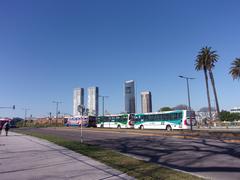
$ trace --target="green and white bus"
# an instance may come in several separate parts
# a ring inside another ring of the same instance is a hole
[[[112,115],[98,116],[97,119],[97,127],[108,128],[133,128],[134,126],[134,118],[133,114],[115,114],[117,115]]]
[[[191,113],[192,125],[193,126],[197,125],[196,124],[195,115],[194,111],[180,110],[176,110],[174,111],[159,112],[153,113],[149,113],[135,114],[135,118],[134,128],[137,129],[164,129],[169,131],[175,129],[191,129],[190,116]]]

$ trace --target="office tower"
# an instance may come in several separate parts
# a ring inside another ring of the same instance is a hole
[[[98,107],[99,107],[98,105],[99,91],[98,87],[89,87],[88,90],[88,103],[89,115],[96,116],[98,116]]]
[[[141,92],[141,103],[142,113],[145,113],[152,112],[152,101],[151,92],[149,91],[143,91],[145,92]]]
[[[135,92],[134,81],[132,80],[128,81],[125,81],[125,112],[128,113],[135,113]]]
[[[84,105],[84,89],[82,88],[76,88],[74,89],[73,100],[73,116],[80,116],[80,113],[78,111],[78,106],[80,105]]]

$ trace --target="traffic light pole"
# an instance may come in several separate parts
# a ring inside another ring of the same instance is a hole
[[[11,106],[13,107],[0,107],[0,109],[11,109],[15,110],[15,105]]]

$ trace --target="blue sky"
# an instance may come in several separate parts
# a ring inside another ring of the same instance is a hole
[[[16,105],[16,111],[0,109],[0,116],[24,116],[23,108],[30,108],[29,114],[36,116],[45,116],[50,112],[55,112],[55,105],[51,101],[56,100],[65,102],[59,106],[62,113],[72,113],[72,104],[73,88],[80,87],[99,86],[100,94],[110,96],[105,102],[106,109],[112,113],[118,113],[124,110],[123,85],[125,80],[135,80],[137,88],[137,108],[140,112],[140,91],[145,90],[151,90],[153,98],[153,110],[155,111],[164,106],[175,106],[179,104],[187,104],[187,95],[186,82],[178,77],[178,74],[197,78],[190,82],[191,100],[192,107],[196,110],[207,105],[206,93],[203,72],[196,72],[194,68],[195,57],[200,49],[204,46],[210,46],[219,53],[220,58],[214,70],[215,80],[219,98],[220,109],[229,109],[235,106],[240,106],[240,82],[232,80],[228,73],[231,63],[236,57],[240,57],[240,10],[240,1],[236,0],[150,0],[94,0],[70,0],[43,0],[39,1],[27,0],[0,0],[0,80],[1,84],[0,93],[0,106],[7,106]],[[214,100],[212,95],[212,104]]]

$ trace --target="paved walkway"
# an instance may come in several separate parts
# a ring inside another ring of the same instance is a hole
[[[39,180],[37,179],[52,180],[72,179],[81,180],[97,180],[104,179],[108,180],[127,179],[134,179],[119,171],[113,169],[103,164],[92,159],[62,147],[41,139],[12,132],[9,132],[9,136],[0,135],[0,179],[3,180]]]

